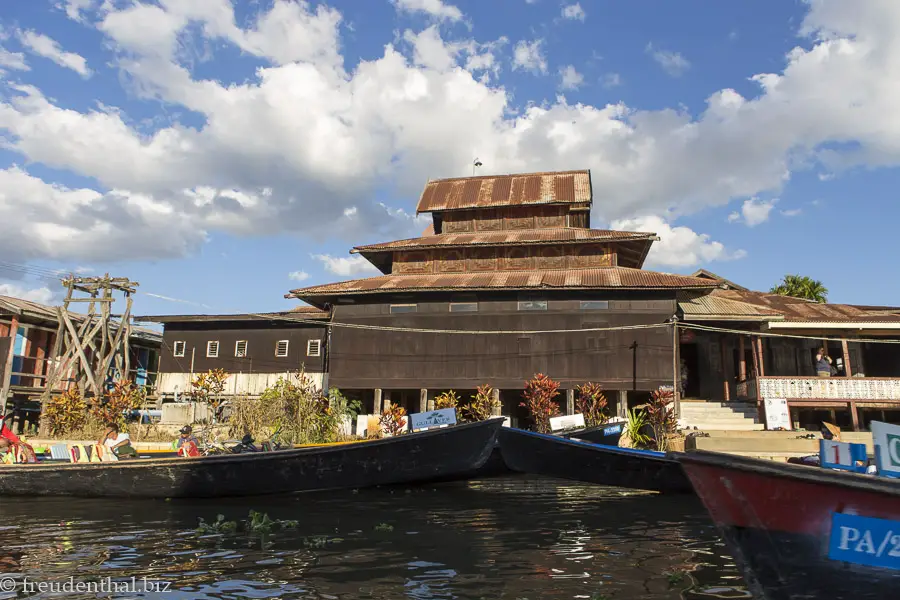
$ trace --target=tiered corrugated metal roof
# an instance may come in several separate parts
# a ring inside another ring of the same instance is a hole
[[[475,273],[444,274],[389,275],[360,279],[293,290],[288,296],[304,298],[312,298],[326,296],[406,291],[501,290],[528,290],[561,288],[574,289],[660,289],[689,288],[708,289],[718,286],[716,282],[706,279],[620,267],[578,269],[511,271]]]
[[[589,170],[487,176],[432,180],[427,183],[417,206],[417,213],[475,208],[490,208],[508,206],[546,204],[564,204],[583,205],[587,209],[593,200]]]
[[[585,241],[632,241],[643,240],[652,241],[656,239],[656,233],[630,232],[566,227],[560,228],[520,230],[511,230],[495,232],[455,233],[440,234],[355,247],[351,253],[367,253],[403,249],[424,249],[454,246],[500,246],[526,244],[530,245],[545,244],[571,243]]]

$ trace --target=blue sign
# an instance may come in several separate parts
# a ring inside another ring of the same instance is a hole
[[[828,557],[834,560],[880,568],[900,570],[900,521],[895,521],[838,513],[833,513]]]
[[[603,432],[604,436],[608,436],[622,433],[623,428],[623,424],[617,424],[604,428]]]
[[[451,425],[455,425],[457,421],[455,407],[427,412],[410,414],[410,429],[414,431],[429,428]]]
[[[851,471],[861,473],[866,473],[868,462],[868,457],[865,444],[851,443],[820,439],[820,467]]]

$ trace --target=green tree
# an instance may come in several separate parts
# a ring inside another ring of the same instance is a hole
[[[795,275],[786,275],[780,284],[771,289],[772,293],[780,295],[806,299],[821,303],[825,303],[827,299],[828,290],[822,283],[807,276]]]

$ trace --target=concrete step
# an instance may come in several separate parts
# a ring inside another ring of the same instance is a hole
[[[746,412],[750,411],[755,412],[758,410],[756,406],[744,405],[735,405],[725,406],[717,404],[681,404],[681,411],[694,413],[703,412]]]
[[[746,453],[756,455],[761,452],[777,454],[794,453],[801,455],[811,455],[819,453],[819,439],[814,439],[778,438],[764,439],[745,437],[711,437],[692,437],[688,443],[695,449],[731,453]],[[866,442],[867,453],[872,454],[873,450],[871,439]]]
[[[737,422],[729,422],[715,423],[711,424],[707,427],[702,423],[689,423],[689,429],[685,432],[693,431],[695,426],[699,430],[705,432],[712,429],[723,432],[742,432],[763,431],[765,428],[764,424],[751,422]]]
[[[757,418],[759,415],[757,411],[738,412],[728,411],[687,412],[682,411],[680,416],[685,419],[694,420],[701,420],[723,418]]]

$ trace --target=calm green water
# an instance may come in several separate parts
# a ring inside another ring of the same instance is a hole
[[[737,570],[697,499],[664,497],[538,478],[503,478],[490,480],[415,487],[238,500],[109,502],[62,499],[1,499],[0,512],[0,585],[12,572],[20,585],[18,592],[0,593],[0,598],[29,597],[97,598],[97,593],[22,592],[23,576],[30,582],[94,581],[99,587],[107,576],[120,580],[138,579],[129,590],[99,596],[179,599],[222,598],[386,599],[401,598],[519,599],[748,598]],[[267,513],[271,518],[298,520],[298,527],[266,536],[257,534],[200,535],[195,531],[199,519],[245,519],[251,509]],[[164,581],[171,585],[165,593],[154,587]]]

